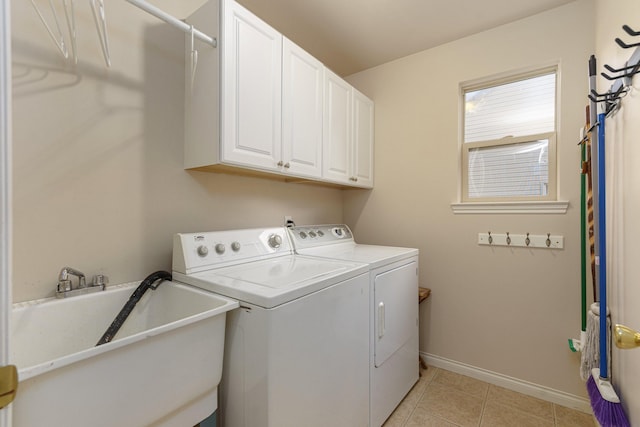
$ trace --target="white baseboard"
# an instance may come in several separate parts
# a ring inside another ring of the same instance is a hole
[[[585,398],[508,376],[473,366],[427,353],[421,352],[420,354],[428,365],[461,374],[499,386],[563,406],[578,410],[585,413],[591,414],[592,412],[589,400]]]

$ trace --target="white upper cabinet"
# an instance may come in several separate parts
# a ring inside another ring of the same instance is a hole
[[[353,89],[353,137],[352,180],[356,185],[366,187],[373,187],[374,145],[374,102],[355,89]]]
[[[343,183],[351,183],[351,151],[353,135],[352,131],[352,89],[349,84],[331,71],[326,70],[324,125],[323,170],[323,177],[330,180]]]
[[[323,157],[323,177],[328,180],[349,185],[369,188],[373,187],[373,146],[374,136],[373,129],[374,111],[373,102],[335,74],[326,69],[325,92],[325,111]]]
[[[217,171],[243,170],[350,186],[372,188],[373,164],[373,103],[328,69],[320,62],[233,0],[209,0],[186,21],[218,39],[218,49],[197,45],[199,59],[194,73],[192,68],[190,38],[186,40],[185,150],[184,155],[184,168]]]
[[[223,38],[221,42],[223,71],[222,76],[222,161],[276,170],[281,159],[282,101],[282,35],[240,5],[232,1],[224,1]]]
[[[322,176],[322,166],[323,99],[324,69],[323,64],[289,40],[284,37],[283,42],[283,74],[282,78],[283,92],[282,99],[283,129],[282,160],[285,171],[304,176],[317,177]]]

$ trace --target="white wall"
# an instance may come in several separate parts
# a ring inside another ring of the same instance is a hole
[[[172,234],[181,232],[281,225],[284,215],[292,215],[298,223],[342,222],[342,194],[341,190],[246,177],[185,171],[182,167],[184,72],[184,34],[123,1],[106,2],[112,68],[105,67],[88,2],[76,2],[79,40],[79,63],[76,68],[59,54],[29,1],[13,1],[12,5],[14,142],[14,277],[13,286],[14,302],[52,296],[59,270],[66,265],[77,268],[89,276],[98,273],[109,275],[112,284],[140,280],[153,271],[171,268]],[[43,13],[49,14],[48,1],[37,1]],[[62,2],[54,2],[64,24]]]
[[[640,77],[636,76],[629,93],[622,99],[620,111],[606,120],[605,125],[606,132],[605,143],[607,175],[607,240],[609,305],[613,323],[621,323],[640,331],[640,311],[637,306],[640,299],[640,250],[636,242],[640,234],[640,171],[637,166],[640,159]],[[636,30],[640,31],[640,2],[633,0],[625,0],[613,3],[603,0],[597,0],[596,5],[596,53],[599,64],[598,71],[602,71],[604,63],[616,68],[622,67],[635,49],[624,50],[613,41],[617,36],[628,43],[639,43],[640,37],[630,37],[620,28],[625,24]],[[640,425],[640,350],[620,350],[613,348],[613,381],[632,425]],[[601,77],[598,82],[598,92],[606,92],[612,84]]]
[[[420,349],[428,354],[585,398],[587,389],[579,376],[579,354],[569,351],[566,338],[579,337],[580,323],[579,146],[579,130],[584,124],[587,87],[587,61],[594,48],[594,6],[592,1],[584,0],[435,48],[350,76],[348,80],[376,102],[376,188],[370,193],[346,192],[345,217],[360,242],[418,247],[420,251],[420,283],[433,291],[431,298],[421,306]],[[459,87],[462,82],[544,65],[559,63],[560,101],[558,139],[559,199],[569,201],[569,211],[562,215],[550,214],[454,215],[449,204],[459,201]],[[536,250],[480,246],[476,244],[478,233],[486,231],[541,234],[549,232],[565,236],[565,250]]]

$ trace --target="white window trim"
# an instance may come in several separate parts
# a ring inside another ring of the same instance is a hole
[[[566,214],[569,205],[569,201],[505,201],[501,202],[471,202],[451,203],[451,208],[454,214]]]
[[[482,201],[476,202],[462,201],[462,168],[469,165],[463,165],[462,155],[464,132],[464,95],[465,91],[477,89],[492,83],[499,84],[513,81],[514,77],[525,77],[543,74],[547,70],[554,70],[556,74],[556,93],[561,94],[561,68],[559,64],[554,62],[545,66],[502,73],[493,79],[484,78],[461,83],[459,87],[460,94],[459,98],[461,104],[459,110],[459,147],[458,164],[459,168],[458,175],[459,182],[458,191],[458,201],[450,204],[453,214],[566,214],[570,202],[566,200],[507,201]],[[556,115],[560,110],[560,96],[556,96]],[[559,197],[557,183],[556,181],[556,197]],[[556,127],[555,136],[558,138],[559,131]],[[556,126],[560,122],[556,116]],[[556,179],[559,172],[556,167]],[[556,152],[556,163],[557,161],[557,150]]]

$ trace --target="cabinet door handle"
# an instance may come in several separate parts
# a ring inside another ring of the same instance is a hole
[[[282,167],[283,166],[283,162],[282,160],[278,162],[277,165],[278,167]]]
[[[284,164],[284,168],[290,168],[290,163],[288,162]]]

